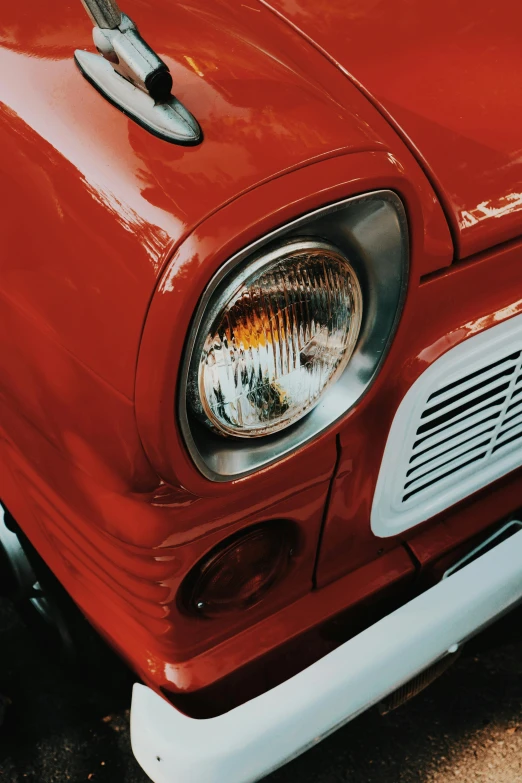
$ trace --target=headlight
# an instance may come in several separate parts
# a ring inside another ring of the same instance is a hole
[[[189,386],[189,402],[197,416],[221,434],[239,437],[260,437],[280,431],[301,418],[317,404],[323,394],[343,371],[353,352],[360,330],[362,311],[362,295],[358,279],[347,257],[333,245],[319,240],[302,240],[290,242],[254,259],[217,293],[202,324],[190,369]]]
[[[178,374],[177,397],[178,422],[186,447],[200,472],[211,481],[228,481],[246,476],[295,451],[334,424],[358,403],[371,385],[385,357],[398,322],[407,285],[409,240],[405,210],[397,194],[383,190],[346,199],[320,208],[278,228],[239,251],[220,266],[201,295],[185,345],[184,359]]]

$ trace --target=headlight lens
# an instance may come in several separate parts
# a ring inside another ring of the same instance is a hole
[[[259,257],[246,266],[214,299],[201,326],[190,369],[189,398],[193,411],[207,424],[223,435],[242,437],[257,437],[272,434],[297,421],[318,403],[321,396],[343,371],[355,347],[360,328],[362,312],[362,296],[358,279],[348,259],[334,246],[317,240],[296,240]]]

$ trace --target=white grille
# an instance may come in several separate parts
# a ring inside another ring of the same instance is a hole
[[[372,530],[378,536],[390,536],[409,528],[437,514],[522,464],[522,316],[517,316],[470,338],[449,351],[428,368],[409,390],[398,409],[385,448],[372,509]]]

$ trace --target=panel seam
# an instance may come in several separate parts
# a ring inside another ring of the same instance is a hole
[[[302,39],[306,41],[349,80],[352,85],[359,91],[385,120],[401,141],[412,155],[435,192],[447,222],[453,245],[454,256],[451,263],[459,259],[454,255],[460,256],[460,243],[456,219],[447,201],[443,187],[424,159],[420,151],[405,131],[381,103],[364,86],[325,49],[282,13],[275,8],[266,0],[257,0],[259,2],[299,35]]]

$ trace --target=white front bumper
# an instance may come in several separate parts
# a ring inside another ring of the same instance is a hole
[[[133,751],[139,763],[155,783],[248,783],[257,780],[297,755],[395,690],[446,653],[522,600],[522,535],[521,531],[366,630],[289,680],[258,697],[221,716],[205,720],[195,720],[182,714],[149,688],[139,684],[134,685],[131,716],[131,736]]]

